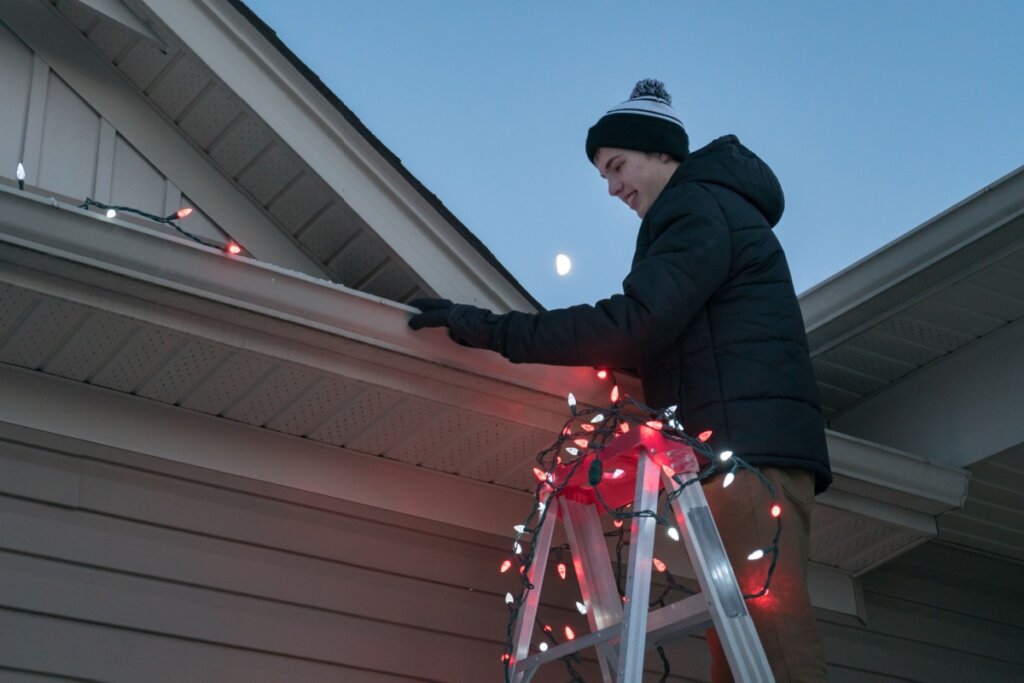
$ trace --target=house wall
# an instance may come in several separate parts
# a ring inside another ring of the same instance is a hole
[[[1020,564],[934,540],[861,577],[867,623],[825,618],[822,622],[832,683],[860,683],[894,681],[960,682],[965,681],[1007,682],[1024,680],[1024,577]]]
[[[159,681],[468,681],[498,680],[507,614],[502,596],[516,584],[497,572],[509,540],[227,475],[5,425],[0,432],[0,611],[0,679],[32,672],[44,680]],[[547,615],[574,620],[564,607],[547,606]]]
[[[507,554],[508,539],[252,480],[0,423],[0,633],[0,680],[208,681],[462,681],[501,680],[499,658],[508,617],[501,597],[517,583],[496,570]],[[832,682],[1010,680],[1024,679],[1024,620],[1019,613],[1024,581],[1017,565],[933,542],[862,578],[867,622],[820,611]],[[692,636],[667,647],[673,681],[705,681],[708,663],[701,636]],[[571,607],[578,590],[572,580],[545,585],[542,619],[586,632],[584,621]],[[542,670],[537,681],[566,681],[567,671],[558,664]],[[589,658],[578,667],[588,681],[601,680]],[[659,680],[660,663],[648,658],[646,681]]]

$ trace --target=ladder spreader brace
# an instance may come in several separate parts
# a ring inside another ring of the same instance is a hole
[[[665,437],[661,432],[642,425],[608,443],[600,452],[605,478],[600,485],[603,499],[613,508],[632,502],[634,510],[655,510],[661,485],[671,494],[682,488],[671,507],[702,592],[653,611],[649,610],[656,518],[632,517],[625,598],[620,598],[600,518],[603,508],[588,481],[588,467],[595,453],[588,454],[580,465],[558,465],[551,474],[559,495],[547,501],[549,511],[535,537],[534,561],[526,577],[534,589],[527,592],[514,626],[511,668],[513,683],[528,683],[541,665],[595,646],[604,683],[641,683],[645,650],[714,624],[735,680],[741,683],[771,683],[774,679],[700,485],[684,485],[698,475],[698,459],[690,447]],[[540,653],[529,654],[546,563],[557,519],[563,520],[591,631]],[[623,474],[613,479],[606,473],[621,469]],[[570,478],[564,487],[559,476]]]

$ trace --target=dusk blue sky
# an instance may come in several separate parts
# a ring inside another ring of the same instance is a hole
[[[594,301],[618,291],[629,266],[639,218],[606,192],[606,187],[583,153],[586,130],[611,106],[627,98],[636,80],[652,76],[665,82],[695,147],[732,132],[773,166],[785,189],[788,209],[776,231],[787,252],[798,293],[818,283],[1024,164],[1024,2],[931,0],[822,2],[540,2],[405,1],[245,0],[281,38],[493,253],[540,302],[549,308]],[[556,275],[553,261],[559,251],[571,255],[575,267],[567,278]]]

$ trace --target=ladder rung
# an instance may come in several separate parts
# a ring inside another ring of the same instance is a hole
[[[647,649],[703,628],[711,627],[712,621],[706,601],[702,594],[696,594],[685,599],[668,605],[651,612],[648,618],[646,630],[647,638],[646,645]],[[584,635],[528,657],[514,664],[512,669],[514,673],[528,672],[542,665],[604,642],[615,644],[620,640],[621,632],[620,624],[614,624],[603,629]]]

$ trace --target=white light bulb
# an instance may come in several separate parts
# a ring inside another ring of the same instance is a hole
[[[543,513],[546,507],[546,502],[542,501],[538,503],[537,508],[539,512]]]
[[[115,209],[111,208],[107,209],[106,214],[105,214],[107,218],[112,218],[116,217],[117,213]]]
[[[521,524],[517,525],[515,525],[514,529],[518,534],[522,534],[525,533],[525,525]]]
[[[583,602],[577,601],[576,603],[576,607],[580,614],[587,615],[587,606]]]
[[[733,453],[730,449],[725,451],[721,452],[719,457],[722,462],[728,461],[733,455]]]
[[[625,472],[624,470],[617,468],[612,472],[611,477],[612,479],[616,479],[620,478],[624,476]]]
[[[763,549],[757,549],[748,555],[747,559],[752,561],[760,559],[764,557],[764,553]]]
[[[517,542],[515,542],[513,546],[513,550],[515,554],[521,554],[522,552],[522,546]]]
[[[566,254],[558,254],[556,257],[556,272],[561,276],[565,276],[571,271],[572,265],[571,259]]]
[[[511,592],[507,592],[505,598],[505,603],[509,605],[513,604],[514,600],[514,598]]]
[[[26,179],[26,173],[23,164],[19,162],[17,166],[16,175],[17,180],[22,181]]]
[[[734,472],[728,472],[725,477],[723,484],[723,488],[725,488],[732,484],[735,477]]]
[[[674,541],[679,541],[680,537],[678,532],[675,527],[668,527],[667,532],[668,536]]]
[[[602,422],[605,418],[605,417],[602,413],[598,413],[595,417],[591,419],[590,423],[594,424]]]
[[[544,642],[542,642],[538,645],[538,649],[542,652],[543,652],[547,651],[548,647],[548,643]]]

